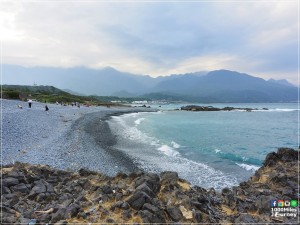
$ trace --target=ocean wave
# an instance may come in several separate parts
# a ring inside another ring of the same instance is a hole
[[[237,163],[235,164],[242,168],[248,171],[253,171],[254,172],[260,168],[259,166],[244,164],[246,163]]]
[[[264,110],[262,109],[256,110],[254,111],[265,112],[287,112],[298,111],[299,109],[282,108],[274,108],[276,109],[272,109]]]
[[[180,153],[170,147],[171,146],[165,145],[163,145],[161,146],[157,149],[165,154],[165,155],[174,157],[175,156],[180,156]]]
[[[144,120],[146,119],[142,117],[143,118],[140,118],[134,121],[135,124],[138,125]]]
[[[261,160],[244,156],[236,155],[238,154],[224,152],[219,149],[215,149],[215,153],[219,155],[221,158],[225,159],[229,159],[230,161],[239,162],[246,162],[252,164],[259,165],[261,164]]]
[[[173,148],[176,148],[177,149],[181,147],[182,146],[174,141],[171,142]]]

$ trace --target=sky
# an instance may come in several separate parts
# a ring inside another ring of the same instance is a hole
[[[238,71],[264,78],[286,79],[294,84],[298,84],[298,2],[285,0],[279,1],[223,1],[176,1],[172,2],[164,1],[130,1],[126,2],[90,1],[0,1],[0,34],[2,42],[2,63],[20,65],[29,67],[34,66],[67,67],[85,66],[91,68],[101,68],[109,66],[121,71],[137,74],[145,74],[154,76],[223,69]]]

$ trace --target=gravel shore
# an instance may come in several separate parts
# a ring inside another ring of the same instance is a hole
[[[45,103],[33,102],[32,108],[28,108],[28,104],[25,102],[2,99],[2,163],[5,164],[13,163],[17,161],[35,164],[46,164],[61,169],[67,169],[76,170],[83,168],[99,171],[107,175],[115,175],[118,171],[127,172],[134,172],[137,168],[129,156],[113,147],[115,143],[115,138],[112,134],[106,121],[113,115],[118,115],[126,113],[146,111],[144,109],[125,107],[80,107],[64,106],[52,104],[47,104],[49,108],[49,114],[45,110]],[[22,109],[18,108],[17,105],[23,105]],[[151,109],[146,110],[153,111]]]

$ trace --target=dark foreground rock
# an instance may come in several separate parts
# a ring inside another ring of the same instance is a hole
[[[19,163],[4,166],[1,170],[2,175],[1,216],[3,223],[12,224],[64,224],[77,223],[81,224],[92,223],[202,223],[289,223],[296,223],[298,218],[290,217],[271,217],[271,200],[283,199],[288,200],[298,198],[298,157],[299,151],[285,148],[280,148],[277,153],[268,154],[263,166],[246,182],[241,183],[238,187],[225,188],[219,193],[212,189],[207,190],[198,186],[193,187],[186,181],[179,178],[177,173],[168,171],[160,174],[138,172],[127,175],[121,172],[114,177],[109,177],[96,172],[82,169],[77,173],[58,170],[45,166]]]

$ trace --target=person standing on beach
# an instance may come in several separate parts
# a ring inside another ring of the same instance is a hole
[[[45,105],[45,110],[47,113],[48,115],[49,113],[49,111],[48,113],[49,109],[47,105]]]
[[[32,100],[30,99],[28,100],[29,108],[31,108],[32,104]]]

